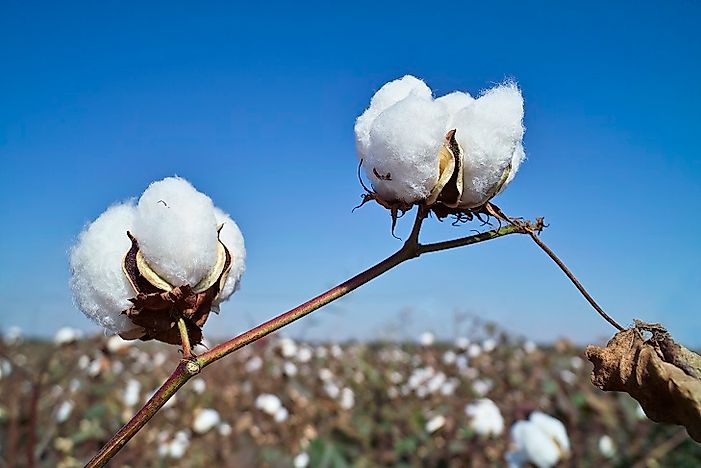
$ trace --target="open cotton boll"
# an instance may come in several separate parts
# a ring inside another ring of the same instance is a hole
[[[195,285],[215,266],[217,251],[217,242],[216,222],[212,200],[198,191],[186,180],[175,177],[170,177],[151,184],[139,199],[134,220],[133,233],[139,243],[139,248],[150,267],[173,286]]]
[[[229,251],[231,258],[231,267],[227,278],[223,287],[215,301],[215,305],[227,300],[238,288],[240,280],[245,270],[245,263],[246,253],[243,236],[237,224],[232,220],[230,216],[218,208],[214,206],[214,213],[217,226],[224,224],[218,237]]]
[[[450,116],[448,123],[448,129],[453,129],[452,121],[454,116],[460,111],[471,105],[475,100],[472,96],[467,93],[456,91],[440,97],[434,101],[443,105]]]
[[[409,203],[424,200],[428,196],[438,180],[438,155],[445,136],[448,115],[443,106],[430,99],[411,94],[387,109],[378,116],[373,123],[370,132],[370,142],[363,166],[377,194],[386,201],[398,201]]]
[[[401,100],[412,94],[422,97],[426,99],[431,99],[432,93],[429,87],[422,81],[412,75],[407,75],[399,79],[387,83],[380,88],[371,99],[370,105],[366,111],[357,119],[355,127],[356,143],[359,158],[364,160],[367,154],[370,140],[370,130],[374,121],[380,113]]]
[[[498,191],[502,191],[512,179],[525,155],[522,144],[524,129],[522,122],[523,118],[523,98],[517,86],[512,82],[490,89],[468,106],[457,112],[452,118],[451,124],[457,130],[456,137],[464,152],[464,183],[460,206],[469,208],[479,206],[495,195],[506,169],[511,165],[508,178]]]
[[[510,466],[523,466],[527,463],[531,463],[540,468],[546,468],[555,466],[561,458],[565,457],[569,452],[569,441],[563,424],[558,420],[540,412],[533,412],[527,421],[518,421],[511,427],[511,438],[515,449],[506,456]]]
[[[556,441],[562,451],[569,452],[570,446],[569,439],[564,424],[559,420],[537,410],[530,415],[529,420],[534,424],[542,431],[548,434],[550,437]]]
[[[71,280],[70,284],[76,304],[86,316],[110,332],[115,333],[127,332],[137,327],[121,312],[132,305],[127,298],[134,297],[134,292],[122,270],[122,261],[131,244],[126,232],[132,229],[135,216],[135,208],[130,204],[119,204],[111,207],[86,228],[80,235],[78,241],[70,253]]]
[[[503,432],[504,426],[504,420],[499,409],[492,400],[484,398],[466,406],[465,413],[471,418],[470,425],[477,434],[484,436],[499,435]]]

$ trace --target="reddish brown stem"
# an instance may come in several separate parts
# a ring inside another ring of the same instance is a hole
[[[124,425],[96,455],[88,463],[85,467],[100,467],[105,465],[155,414],[179,388],[183,386],[191,377],[197,373],[192,371],[192,361],[183,360],[171,375],[149,400],[136,414],[128,423]]]
[[[625,329],[603,310],[603,309],[595,300],[571,271],[564,263],[540,238],[536,233],[532,231],[527,232],[534,241],[558,266],[578,290],[587,301],[595,310],[598,314],[619,331],[623,331]]]

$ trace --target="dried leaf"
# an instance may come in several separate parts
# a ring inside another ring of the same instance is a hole
[[[701,357],[676,343],[662,326],[637,323],[635,327],[618,333],[611,339],[605,348],[594,346],[587,347],[586,354],[594,366],[591,383],[605,391],[624,391],[637,400],[651,421],[682,425],[694,440],[701,442],[701,361]],[[642,333],[646,331],[652,333],[652,337],[644,341]]]

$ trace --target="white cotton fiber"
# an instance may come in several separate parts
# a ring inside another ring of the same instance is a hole
[[[127,299],[136,295],[122,271],[122,261],[131,244],[126,232],[132,229],[135,215],[135,208],[129,203],[112,206],[85,229],[80,235],[78,241],[70,253],[70,264],[72,272],[70,284],[76,304],[84,314],[112,333],[120,333],[136,328],[121,312],[132,305]]]
[[[436,102],[443,105],[450,116],[448,124],[448,129],[453,128],[452,119],[459,111],[471,105],[476,100],[467,93],[456,91],[435,99]]]
[[[239,283],[245,269],[245,263],[246,253],[243,236],[237,225],[228,214],[227,214],[215,206],[214,211],[217,226],[224,224],[220,234],[220,239],[229,251],[232,260],[230,271],[224,286],[215,301],[216,305],[226,300],[238,289]]]
[[[522,95],[515,84],[508,83],[491,89],[452,116],[452,125],[457,131],[455,136],[465,155],[464,185],[460,205],[469,208],[476,207],[486,202],[489,195],[494,195],[493,191],[500,181],[507,167],[512,165],[508,180],[501,188],[502,191],[512,179],[525,155],[522,144],[524,129],[522,122],[524,109]]]
[[[151,184],[139,200],[136,210],[133,233],[137,239],[142,253],[149,266],[172,286],[195,285],[215,266],[217,241],[216,222],[213,203],[210,198],[194,189],[190,182],[174,176]]]
[[[372,124],[379,114],[391,106],[402,100],[411,94],[430,100],[432,95],[430,88],[422,81],[410,75],[407,75],[399,79],[387,83],[380,88],[374,95],[368,108],[357,120],[355,125],[356,143],[359,158],[365,160],[370,142],[370,132]]]
[[[370,143],[363,166],[377,194],[386,201],[399,201],[410,203],[426,199],[438,180],[438,154],[444,139],[448,115],[443,106],[431,100],[412,94],[380,113],[373,123],[370,132]]]

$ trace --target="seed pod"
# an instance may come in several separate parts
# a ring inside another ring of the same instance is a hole
[[[182,317],[185,321],[191,341],[198,344],[202,338],[201,328],[207,320],[213,303],[223,286],[232,264],[232,258],[226,247],[219,239],[216,264],[194,288],[188,285],[174,287],[158,275],[148,264],[141,253],[137,239],[128,232],[132,245],[123,260],[123,270],[137,296],[129,299],[134,305],[122,313],[142,329],[121,336],[126,339],[157,340],[173,344],[181,344],[181,339],[177,324],[178,317]]]

